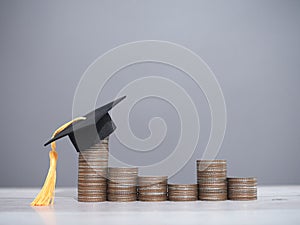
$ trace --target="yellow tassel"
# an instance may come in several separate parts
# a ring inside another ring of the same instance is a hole
[[[58,156],[56,150],[56,145],[55,141],[51,143],[51,151],[49,152],[50,164],[49,170],[45,181],[43,186],[41,190],[34,200],[32,201],[31,206],[45,206],[52,205],[54,202],[54,198],[56,179],[56,168],[57,160]],[[87,118],[83,117],[78,117],[67,123],[58,128],[53,134],[52,137],[53,138],[59,133],[63,130],[65,129],[73,123],[80,120],[84,120]]]

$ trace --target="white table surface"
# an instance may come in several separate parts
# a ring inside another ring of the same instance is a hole
[[[55,205],[51,207],[31,207],[30,203],[39,190],[37,189],[24,189],[0,188],[0,225],[12,225],[28,224],[32,225],[39,224],[54,225],[59,224],[68,225],[81,224],[96,225],[106,224],[130,225],[139,224],[137,225],[149,224],[153,225],[160,224],[170,224],[174,225],[179,224],[248,224],[300,224],[300,186],[266,186],[258,188],[259,197],[257,201],[234,201],[212,202],[203,201],[187,202],[160,202],[156,203],[142,202],[119,203],[113,202],[91,203],[80,203],[76,201],[76,188],[58,189],[56,191]]]

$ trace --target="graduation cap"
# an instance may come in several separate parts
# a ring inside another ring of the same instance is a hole
[[[120,98],[107,104],[91,112],[84,116],[84,120],[78,120],[71,124],[61,131],[50,140],[43,145],[46,146],[52,142],[62,138],[68,135],[77,152],[83,151],[88,148],[109,136],[116,128],[116,127],[108,113],[111,109],[125,98],[124,96]]]
[[[125,98],[124,96],[97,109],[89,113],[83,117],[76,118],[69,122],[63,125],[55,131],[50,140],[43,145],[46,146],[51,143],[51,151],[49,152],[50,164],[49,171],[43,186],[36,198],[32,201],[31,206],[47,206],[54,203],[54,195],[56,179],[56,165],[58,156],[56,150],[56,146],[55,141],[68,135],[77,152],[83,151],[88,148],[92,146],[110,135],[114,131],[116,127],[108,113],[113,107]]]

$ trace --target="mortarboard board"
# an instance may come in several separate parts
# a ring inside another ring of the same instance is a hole
[[[54,137],[44,144],[45,147],[52,142],[64,137],[68,135],[77,152],[82,151],[88,148],[102,140],[108,136],[114,131],[116,127],[108,113],[113,107],[125,98],[124,96],[114,101],[107,104],[91,112],[84,116],[85,120],[79,120],[71,124],[63,130],[61,131]]]
[[[51,151],[49,152],[50,164],[49,171],[43,186],[41,190],[37,196],[30,205],[35,206],[46,206],[54,203],[54,195],[56,179],[56,167],[57,157],[56,146],[55,141],[68,135],[72,143],[77,151],[82,151],[88,148],[102,140],[108,136],[114,131],[116,127],[108,113],[113,107],[125,98],[124,96],[99,108],[89,113],[83,117],[76,118],[57,129],[52,136],[52,139],[45,143],[44,147],[45,146],[51,143]]]

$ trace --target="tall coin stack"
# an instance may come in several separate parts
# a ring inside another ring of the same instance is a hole
[[[140,201],[166,201],[167,199],[167,176],[144,176],[142,177],[138,177],[138,197]]]
[[[108,185],[108,200],[111,201],[123,202],[136,201],[137,199],[137,182],[138,168],[109,168]]]
[[[229,178],[227,179],[228,183],[228,199],[231,200],[239,200],[237,201],[244,200],[256,200],[257,198],[257,182],[256,178]]]
[[[78,164],[79,162],[78,171],[78,201],[83,202],[95,202],[106,201],[106,181],[108,161],[108,137],[100,142],[85,150],[80,152],[79,153]]]
[[[227,175],[227,171],[226,160],[197,160],[197,172],[198,194],[200,200],[215,201],[227,200],[227,181],[226,183]]]
[[[168,199],[171,201],[196,201],[198,198],[198,188],[197,184],[168,184]]]

